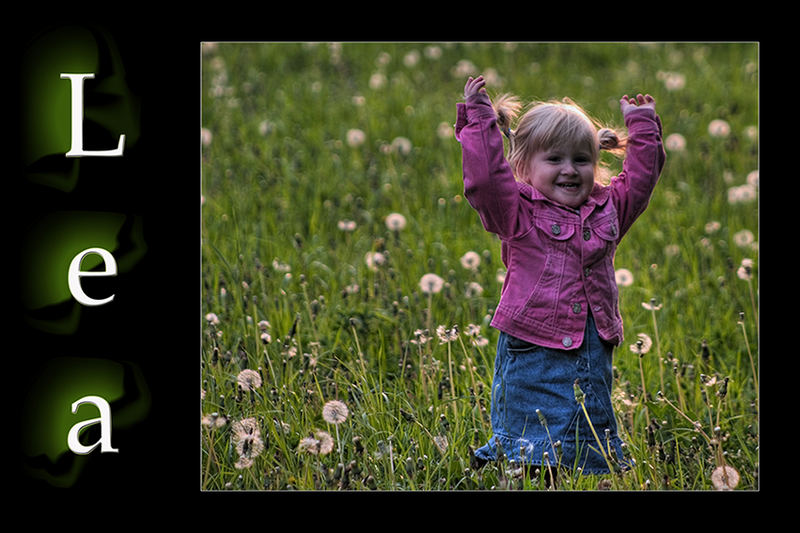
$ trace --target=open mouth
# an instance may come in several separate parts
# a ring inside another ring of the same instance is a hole
[[[573,191],[578,189],[580,185],[581,184],[575,183],[557,183],[556,185],[564,190]]]

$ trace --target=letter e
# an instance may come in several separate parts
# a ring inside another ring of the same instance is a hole
[[[70,291],[74,298],[80,303],[86,306],[99,306],[111,302],[114,298],[114,294],[101,300],[94,299],[85,294],[81,286],[80,277],[116,276],[117,272],[117,265],[111,253],[101,248],[90,248],[81,252],[72,259],[68,271],[68,283]],[[80,265],[84,257],[91,253],[97,254],[101,256],[105,263],[106,268],[105,271],[80,271]]]

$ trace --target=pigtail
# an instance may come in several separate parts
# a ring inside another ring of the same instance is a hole
[[[513,139],[514,132],[511,129],[511,124],[517,117],[522,107],[522,105],[518,98],[510,94],[506,93],[494,99],[492,106],[495,112],[497,119],[497,126],[509,140]]]
[[[601,127],[598,131],[599,149],[608,151],[616,155],[620,155],[624,153],[628,139],[620,136],[615,130],[605,127]]]
[[[600,151],[607,151],[617,158],[624,156],[627,144],[627,138],[618,134],[615,130],[607,127],[598,127],[598,147]],[[595,175],[595,180],[604,185],[608,185],[611,180],[611,173],[609,169],[609,165],[607,161],[598,160]]]

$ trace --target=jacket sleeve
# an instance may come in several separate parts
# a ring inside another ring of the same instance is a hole
[[[652,109],[637,109],[630,112],[625,119],[628,130],[628,143],[622,172],[611,180],[611,194],[618,211],[620,230],[620,238],[627,232],[633,223],[646,209],[665,162],[666,155],[663,147],[661,121]]]
[[[479,214],[485,229],[502,237],[510,237],[520,233],[522,229],[519,225],[520,197],[519,186],[505,157],[502,134],[496,124],[496,116],[487,94],[479,93],[470,97],[463,103],[457,103],[457,121],[455,125],[455,136],[462,147],[462,163],[464,186],[464,195],[470,204]]]

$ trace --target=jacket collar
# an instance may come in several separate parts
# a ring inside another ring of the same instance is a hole
[[[610,188],[596,183],[588,199],[580,208],[580,212],[585,219],[590,214],[597,208],[603,207],[609,198],[610,194]],[[564,209],[577,214],[578,210],[563,205],[553,201],[544,196],[539,190],[529,184],[518,182],[520,193],[523,197],[528,198],[533,201],[537,201],[547,203],[559,208]]]

